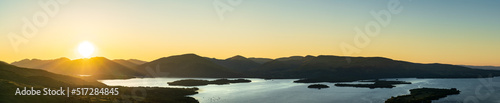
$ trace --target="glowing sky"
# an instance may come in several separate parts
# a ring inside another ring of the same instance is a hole
[[[240,5],[229,6],[235,10],[223,14],[224,20],[220,19],[213,5],[214,0],[150,0],[146,1],[134,0],[71,0],[66,4],[60,6],[60,10],[55,16],[50,18],[46,26],[40,27],[37,35],[28,39],[27,43],[19,44],[17,52],[11,45],[8,34],[12,32],[18,35],[22,35],[23,17],[31,19],[36,12],[43,11],[37,2],[47,0],[0,0],[0,61],[12,62],[27,58],[52,59],[63,57],[74,59],[81,57],[77,51],[77,46],[84,41],[90,42],[97,48],[92,56],[102,56],[112,59],[126,59],[133,58],[149,61],[163,57],[188,53],[194,53],[204,56],[219,58],[226,58],[236,55],[241,55],[249,57],[264,57],[273,58],[298,55],[345,55],[338,46],[342,43],[353,44],[353,40],[356,34],[353,28],[362,27],[368,22],[375,20],[369,12],[387,9],[388,0],[244,0]],[[500,0],[401,0],[402,13],[392,15],[391,23],[386,27],[382,27],[379,35],[372,38],[370,43],[358,53],[349,56],[381,56],[395,59],[421,63],[442,63],[472,65],[489,65],[500,66],[500,11]],[[227,0],[219,0],[225,3]]]

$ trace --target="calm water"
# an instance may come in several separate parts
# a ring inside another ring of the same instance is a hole
[[[500,77],[494,78],[455,79],[419,79],[409,78],[397,79],[399,80],[412,82],[414,84],[399,85],[391,89],[375,89],[363,88],[341,87],[335,87],[333,83],[321,83],[331,86],[328,88],[319,90],[306,88],[310,84],[300,83],[293,83],[294,79],[287,79],[269,80],[249,78],[253,82],[249,83],[241,83],[226,85],[218,85],[196,86],[200,89],[199,94],[191,95],[202,103],[354,103],[382,103],[387,99],[393,96],[408,94],[410,89],[422,87],[443,88],[456,88],[463,92],[458,95],[452,95],[433,102],[436,103],[455,103],[459,102],[472,103],[500,103]],[[100,80],[105,84],[113,86],[121,86],[136,87],[140,86],[155,87],[167,87],[184,88],[181,86],[170,86],[166,83],[183,79],[193,79],[214,80],[216,79],[200,78],[133,78],[135,79],[115,80]],[[391,81],[396,79],[387,79]]]

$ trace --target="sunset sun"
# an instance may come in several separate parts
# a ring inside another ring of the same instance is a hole
[[[93,45],[89,42],[87,41],[83,41],[85,42],[80,43],[78,47],[78,51],[83,57],[87,58],[91,56],[95,49]]]

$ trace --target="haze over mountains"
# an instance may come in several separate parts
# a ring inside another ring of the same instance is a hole
[[[19,61],[11,63],[11,64],[16,66],[30,68],[41,69],[56,73],[75,76],[80,75],[90,75],[93,77],[102,79],[107,78],[129,78],[135,76],[141,76],[141,74],[132,68],[126,66],[134,66],[134,62],[120,60],[116,61],[112,61],[106,58],[102,57],[94,57],[92,58],[71,60],[67,58],[61,58],[52,60],[26,59]]]
[[[33,69],[18,67],[11,65],[6,63],[0,62],[0,81],[5,82],[12,81],[16,81],[17,85],[29,85],[37,87],[50,87],[71,86],[79,86],[86,85],[99,86],[103,86],[105,85],[101,83],[96,81],[89,81],[78,78],[76,78],[69,76],[57,74],[37,69]],[[44,82],[42,81],[50,81],[50,83]]]
[[[111,60],[113,61],[129,68],[136,68],[136,67],[145,63],[148,63],[145,61],[134,59],[130,59],[126,60],[122,59],[113,59],[115,60]]]
[[[160,58],[153,61],[144,63],[137,60],[109,60],[103,57],[98,57],[87,59],[70,60],[66,58],[62,58],[53,60],[40,60],[36,59],[19,61],[11,64],[18,66],[33,68],[37,68],[64,74],[74,74],[83,73],[80,71],[95,71],[93,72],[83,72],[92,75],[96,75],[100,78],[113,78],[130,76],[133,77],[143,77],[150,73],[146,68],[154,68],[155,72],[167,73],[169,75],[159,75],[163,77],[195,77],[218,78],[246,77],[265,78],[283,78],[304,79],[297,82],[331,82],[350,81],[368,79],[393,78],[471,78],[491,76],[496,76],[500,75],[500,71],[490,70],[473,69],[465,67],[445,64],[424,64],[401,61],[380,57],[351,57],[351,63],[346,62],[346,57],[325,55],[315,56],[293,56],[274,59],[260,58],[247,58],[239,55],[225,59],[219,59],[203,57],[195,54],[184,54]],[[84,61],[94,61],[83,64]],[[74,68],[77,70],[72,70],[68,68]]]

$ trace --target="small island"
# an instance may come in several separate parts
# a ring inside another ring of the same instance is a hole
[[[411,84],[411,82],[399,81],[394,81],[378,80],[368,80],[366,81],[359,81],[362,82],[375,82],[372,84],[335,84],[335,86],[342,87],[351,87],[368,88],[372,89],[377,88],[391,88],[396,87],[393,85],[402,84]]]
[[[222,85],[226,84],[235,83],[247,83],[251,82],[251,80],[243,79],[237,79],[233,80],[225,79],[219,79],[211,81],[205,80],[188,79],[184,79],[186,80],[180,80],[172,82],[170,82],[167,84],[174,86],[202,86],[210,84]]]
[[[461,92],[455,88],[447,89],[428,88],[419,88],[417,89],[411,89],[410,92],[412,92],[408,95],[404,95],[395,97],[391,97],[391,98],[385,101],[385,103],[431,103],[432,100],[437,100],[441,98],[443,98],[449,95],[459,94]]]
[[[322,84],[311,84],[313,85],[309,85],[308,88],[317,89],[329,88],[329,86]]]

